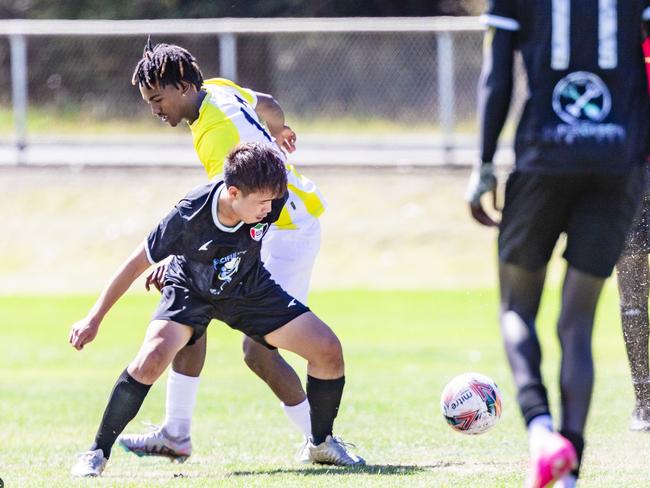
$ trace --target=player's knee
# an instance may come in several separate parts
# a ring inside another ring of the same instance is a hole
[[[260,357],[258,353],[258,348],[256,344],[253,340],[246,336],[245,336],[242,343],[242,350],[245,362],[248,367],[256,373],[260,368]]]
[[[172,362],[172,366],[174,371],[183,375],[196,377],[200,375],[204,365],[206,353],[205,348],[196,348],[193,346],[186,346],[177,353]]]
[[[131,366],[131,375],[137,380],[146,384],[153,384],[161,375],[169,364],[169,357],[167,353],[160,348],[152,348],[141,352]]]
[[[343,358],[343,352],[341,344],[337,336],[332,334],[328,337],[320,341],[319,354],[318,360],[321,365],[326,367],[329,369],[335,369],[339,370],[343,368],[344,361]]]

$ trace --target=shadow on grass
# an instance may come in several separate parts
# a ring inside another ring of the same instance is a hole
[[[226,475],[226,477],[265,475],[283,475],[292,474],[298,476],[337,475],[363,474],[364,475],[409,475],[451,466],[465,464],[460,462],[455,463],[449,462],[441,462],[425,465],[369,465],[357,467],[337,467],[327,466],[317,467],[265,469],[245,471],[234,471]]]

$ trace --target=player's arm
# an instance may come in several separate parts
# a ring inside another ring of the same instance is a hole
[[[483,209],[480,199],[483,194],[492,193],[492,203],[496,207],[496,183],[492,162],[496,150],[498,139],[506,120],[512,95],[513,85],[513,72],[515,41],[515,33],[508,30],[490,27],[485,35],[484,54],[483,66],[478,89],[480,133],[480,145],[481,159],[478,165],[473,170],[468,187],[467,197],[472,215],[479,223],[488,226],[494,226],[498,225]]]
[[[144,243],[137,247],[130,257],[125,261],[112,278],[94,305],[86,316],[72,326],[69,337],[69,343],[79,351],[96,337],[100,324],[107,313],[128,289],[131,285],[150,265]]]
[[[258,115],[264,122],[280,148],[290,153],[295,151],[296,134],[289,126],[285,124],[285,116],[282,108],[275,98],[271,95],[258,92],[254,92],[258,102],[255,106],[255,110]]]

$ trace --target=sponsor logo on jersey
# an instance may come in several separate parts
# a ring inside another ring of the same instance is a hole
[[[209,290],[212,294],[217,295],[223,291],[225,286],[233,280],[233,276],[237,273],[242,258],[241,256],[247,252],[245,251],[238,251],[221,258],[215,258],[213,261],[213,267],[217,273],[217,279],[222,282],[218,289],[214,288]]]
[[[611,96],[608,88],[601,78],[592,73],[581,71],[572,73],[561,79],[556,85],[553,92],[553,108],[556,114],[566,123],[575,124],[583,121],[600,122],[608,115],[611,109]]]
[[[543,139],[570,145],[580,141],[591,140],[598,142],[612,142],[625,139],[627,130],[619,124],[603,122],[611,110],[611,95],[609,89],[603,80],[595,74],[584,71],[572,72],[560,80],[554,88],[552,98],[552,107],[555,113],[563,123],[544,126],[543,133]]]
[[[252,239],[256,241],[260,241],[264,235],[268,227],[268,223],[259,223],[254,226],[250,228],[250,235]]]

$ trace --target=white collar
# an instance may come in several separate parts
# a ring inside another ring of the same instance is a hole
[[[214,193],[212,204],[212,212],[213,220],[217,228],[222,231],[229,233],[233,233],[237,231],[245,222],[241,221],[233,227],[226,226],[221,223],[218,218],[218,212],[219,198],[222,192],[226,189],[225,181],[220,190]]]

